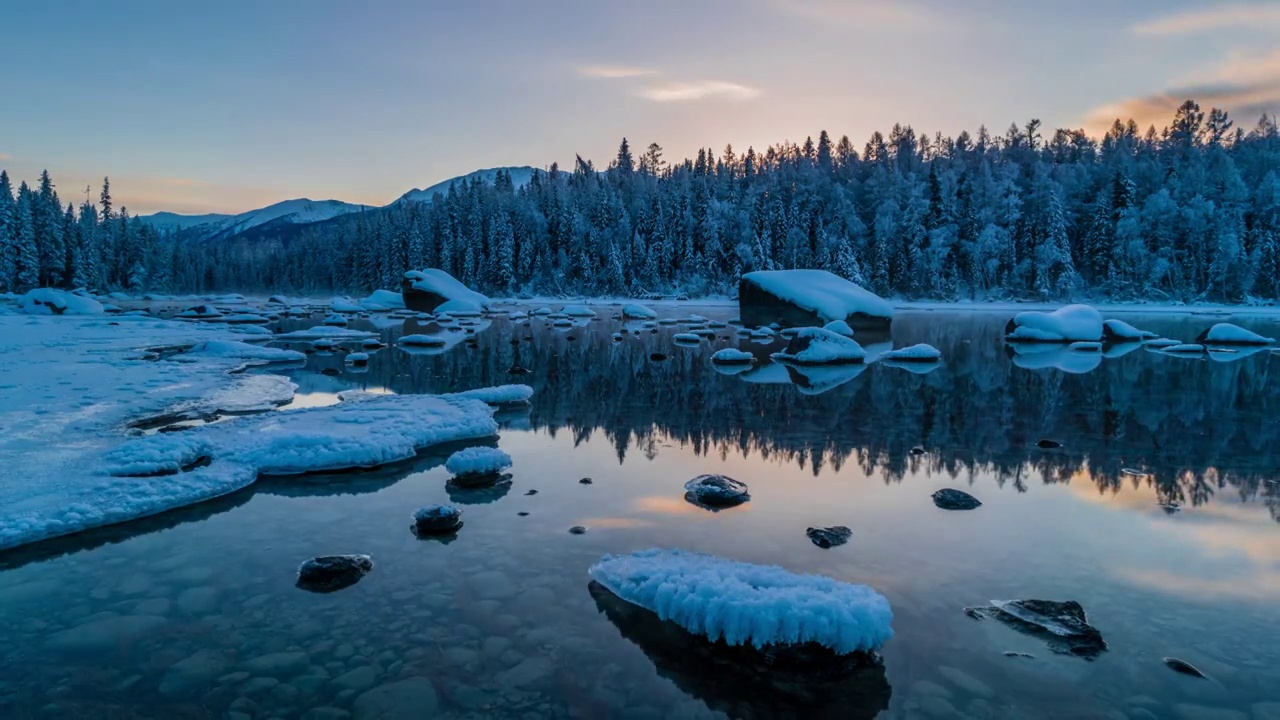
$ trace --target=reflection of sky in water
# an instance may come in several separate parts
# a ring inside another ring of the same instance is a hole
[[[753,371],[776,383],[716,374],[706,359],[737,339],[674,349],[668,329],[613,343],[608,319],[560,333],[535,321],[528,329],[499,320],[478,336],[480,346],[424,356],[379,349],[362,375],[345,372],[341,353],[310,357],[307,371],[292,371],[302,407],[329,403],[344,389],[417,393],[526,381],[537,390],[531,408],[505,412],[499,446],[514,457],[512,492],[492,503],[464,505],[465,527],[450,544],[421,542],[407,530],[415,507],[448,500],[441,451],[399,468],[275,481],[203,506],[5,557],[12,567],[0,573],[1,709],[40,710],[51,687],[82,716],[102,716],[108,708],[171,708],[157,691],[169,665],[205,648],[233,655],[224,675],[257,654],[300,651],[332,677],[356,668],[334,648],[346,641],[375,666],[379,683],[414,673],[431,678],[443,710],[462,716],[615,716],[621,707],[638,716],[704,717],[714,690],[686,664],[654,669],[660,650],[635,644],[599,611],[586,589],[586,568],[602,555],[656,546],[681,547],[874,585],[894,606],[896,636],[884,649],[892,713],[932,706],[929,683],[945,688],[947,704],[970,715],[996,717],[1100,717],[1144,694],[1155,717],[1174,717],[1177,703],[1240,709],[1280,697],[1280,632],[1273,625],[1280,584],[1277,466],[1280,398],[1266,354],[1224,364],[1163,357],[1143,350],[1105,358],[1089,373],[1021,369],[999,343],[1000,314],[971,318],[916,312],[895,323],[893,346],[930,342],[943,350],[944,366],[924,376],[877,364],[809,395],[771,367]],[[963,607],[1020,596],[1080,601],[1112,647],[1095,662],[1052,656],[1041,641],[962,614]],[[70,659],[48,647],[50,635],[101,617],[137,614],[140,602],[166,601],[164,630],[156,636],[84,651]],[[293,570],[304,557],[331,552],[371,552],[377,568],[358,585],[330,596],[312,596],[292,588]],[[749,483],[751,502],[714,514],[683,501],[686,480],[715,471]],[[985,503],[977,511],[948,513],[932,506],[930,494],[941,487],[964,487]],[[215,683],[182,701],[222,714],[243,689]],[[822,551],[804,537],[807,526],[852,527],[849,545]],[[1193,337],[1205,319],[1160,317],[1139,324],[1173,337]],[[1185,658],[1215,678],[1197,685],[1163,667],[1160,657]],[[352,696],[325,680],[309,702],[350,709]],[[289,706],[288,692],[253,694],[262,716]],[[540,661],[553,670],[521,687],[509,672]],[[1062,440],[1064,449],[1047,452],[1032,447],[1040,436]],[[507,376],[514,363],[530,368],[530,376]],[[1035,660],[1007,658],[1004,651],[1031,652]],[[1172,515],[1159,506],[1173,499],[1184,507]],[[1137,468],[1155,477],[1124,476],[1121,468]],[[672,356],[660,364],[647,359],[656,349]]]

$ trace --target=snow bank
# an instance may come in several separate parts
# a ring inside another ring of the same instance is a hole
[[[1027,311],[1015,315],[1006,326],[1006,339],[1012,341],[1062,343],[1076,341],[1100,341],[1103,336],[1103,320],[1101,314],[1095,309],[1089,306],[1076,304],[1066,306],[1052,312]]]
[[[363,309],[350,298],[344,297],[333,297],[330,301],[329,306],[330,310],[335,313],[355,313],[359,312]]]
[[[754,565],[686,551],[653,549],[620,556],[607,555],[589,569],[589,576],[622,599],[649,610],[691,632],[730,644],[760,647],[813,642],[841,654],[879,649],[892,635],[892,613],[887,599],[866,586],[846,583],[822,576],[796,574],[775,566]]]
[[[744,323],[751,325],[762,325],[772,321],[765,318],[774,315],[784,316],[793,325],[803,325],[778,305],[788,305],[823,323],[841,320],[854,325],[887,325],[893,316],[893,308],[889,302],[853,283],[824,270],[784,270],[750,272],[742,276],[739,289],[740,310]]]
[[[827,323],[823,328],[827,330],[846,337],[853,338],[854,336],[854,331],[845,320],[837,320]]]
[[[23,313],[35,315],[100,315],[104,313],[103,305],[96,300],[64,291],[50,288],[38,288],[29,291],[18,298],[18,306]]]
[[[725,348],[718,351],[712,355],[711,360],[713,363],[726,364],[752,364],[755,360],[754,356],[750,353],[734,348]]]
[[[1220,323],[1214,325],[1203,332],[1197,337],[1196,342],[1204,344],[1229,345],[1267,345],[1276,342],[1273,338],[1266,337],[1230,323]]]
[[[625,319],[652,320],[657,318],[657,313],[647,307],[637,304],[629,304],[623,307],[622,314]]]
[[[783,352],[772,354],[774,360],[804,364],[859,363],[865,361],[866,353],[860,344],[851,339],[822,328],[810,327],[798,329]]]
[[[511,457],[506,453],[496,448],[484,447],[471,447],[456,452],[447,459],[445,465],[446,469],[455,476],[470,475],[485,475],[502,471],[512,465]]]
[[[297,351],[278,348],[258,346],[243,342],[230,340],[212,340],[200,343],[192,347],[186,354],[190,356],[196,356],[230,358],[271,362],[282,362],[305,361],[306,355]]]
[[[911,346],[892,350],[883,354],[881,357],[887,360],[919,362],[935,362],[941,360],[941,352],[936,348],[927,344],[917,344]]]
[[[597,313],[593,310],[585,305],[578,304],[576,305],[567,305],[562,308],[561,312],[570,317],[579,318],[585,318],[596,317]]]
[[[405,309],[405,305],[402,293],[380,289],[373,292],[368,296],[359,301],[359,305],[363,308],[367,310],[372,306],[397,310],[401,310]]]

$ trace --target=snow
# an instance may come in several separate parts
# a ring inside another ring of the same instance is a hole
[[[673,335],[673,342],[680,343],[697,344],[701,342],[701,336],[694,333],[677,333]]]
[[[198,319],[206,319],[221,318],[222,314],[219,310],[210,305],[197,305],[185,309],[175,316],[179,318]]]
[[[754,362],[754,356],[750,353],[734,348],[724,348],[713,354],[711,358],[712,362],[726,364],[749,364]]]
[[[443,347],[447,344],[446,340],[438,336],[422,334],[409,334],[401,337],[398,342],[399,345],[418,347]]]
[[[819,270],[752,271],[743,275],[741,280],[755,284],[767,292],[815,314],[825,322],[848,319],[852,315],[860,313],[874,317],[892,318],[893,312],[891,303],[863,288],[830,272]]]
[[[358,364],[367,363],[370,358],[369,354],[362,352],[354,352],[346,354],[344,361],[348,363]]]
[[[510,178],[514,188],[519,189],[528,183],[537,169],[529,166],[513,166],[478,170],[468,174],[449,179],[423,189],[414,189],[407,192],[399,198],[397,202],[431,202],[436,193],[447,194],[451,186],[457,183],[461,184],[474,180],[479,180],[489,185],[493,185],[497,171],[504,171]]]
[[[408,271],[403,275],[413,289],[433,293],[449,300],[465,300],[485,310],[490,304],[490,300],[482,294],[472,290],[443,270],[432,268],[427,269]]]
[[[401,293],[389,290],[379,289],[359,301],[359,305],[366,310],[370,309],[370,306],[377,306],[390,309],[401,310],[405,309],[403,297]]]
[[[883,354],[881,357],[887,360],[929,362],[941,360],[941,352],[936,348],[927,344],[917,344],[910,346],[892,350]]]
[[[1052,312],[1030,311],[1019,313],[1011,319],[1006,330],[1006,339],[1015,341],[1042,342],[1099,341],[1103,338],[1103,320],[1101,314],[1095,309],[1086,305],[1075,304],[1066,306]]]
[[[474,399],[492,405],[508,405],[528,402],[532,398],[533,390],[530,386],[517,384],[509,384],[500,386],[495,386],[442,395],[442,397],[453,398]]]
[[[1104,337],[1109,340],[1114,341],[1139,341],[1153,337],[1152,333],[1140,330],[1132,325],[1120,320],[1112,319],[1104,320]]]
[[[319,339],[344,340],[364,339],[375,337],[375,333],[367,331],[351,329],[343,327],[316,326],[311,328],[276,335],[275,339],[281,341],[307,341]]]
[[[486,447],[470,447],[453,453],[446,461],[445,466],[447,470],[455,476],[470,475],[483,475],[499,472],[511,466],[512,460],[508,454],[496,448]]]
[[[851,338],[854,337],[854,331],[845,320],[837,320],[827,323],[823,328],[843,336]]]
[[[270,362],[283,362],[306,361],[306,355],[298,351],[269,347],[264,347],[234,340],[211,340],[196,344],[187,352],[187,356],[195,356],[229,358]]]
[[[607,555],[587,570],[590,577],[625,601],[647,609],[693,633],[730,644],[760,647],[814,642],[841,654],[879,649],[892,635],[892,614],[888,601],[873,589],[816,575],[796,574],[776,566],[755,565],[677,549],[653,549],[620,556]]]
[[[777,332],[768,327],[761,327],[749,332],[750,337],[760,339],[771,339],[777,335]]]
[[[324,325],[335,326],[344,326],[348,324],[347,318],[339,314],[335,313],[329,315],[322,321]]]
[[[262,208],[237,215],[229,219],[214,222],[210,227],[211,231],[201,239],[225,239],[269,223],[278,225],[310,223],[326,220],[343,215],[364,210],[368,207],[334,200],[323,200],[319,201],[303,198],[284,201]]]
[[[642,305],[633,303],[625,305],[622,310],[623,317],[627,319],[652,320],[657,318],[657,313],[649,308]]]
[[[560,311],[569,317],[580,318],[584,318],[596,317],[597,313],[593,310],[585,305],[578,304],[576,305],[565,305]]]
[[[330,310],[335,313],[355,313],[360,312],[363,308],[358,304],[349,298],[345,297],[333,297],[330,301],[329,306]]]
[[[274,335],[271,330],[262,326],[253,324],[240,324],[230,329],[234,332],[241,335],[259,336],[270,337]]]
[[[1207,349],[1205,345],[1196,343],[1183,343],[1163,347],[1163,352],[1173,354],[1200,354],[1205,353]]]
[[[37,315],[100,315],[104,313],[104,306],[95,299],[51,288],[38,288],[29,291],[18,298],[19,309],[26,314]]]
[[[553,312],[550,308],[546,307],[541,307],[530,313],[535,316],[549,316],[553,314]]]
[[[454,299],[445,302],[436,308],[437,314],[451,314],[459,317],[474,316],[482,315],[485,311],[485,307],[480,303],[465,299]]]
[[[1166,338],[1155,338],[1143,341],[1144,346],[1157,349],[1170,347],[1180,344],[1178,341]]]
[[[1207,329],[1197,338],[1197,342],[1230,345],[1265,345],[1274,343],[1275,339],[1266,337],[1230,323],[1218,323]]]
[[[1079,341],[1071,343],[1068,347],[1068,349],[1075,352],[1101,352],[1103,347],[1102,342],[1090,341]]]
[[[785,351],[771,355],[775,360],[806,364],[845,363],[863,362],[867,354],[860,344],[851,339],[822,328],[809,327],[798,329]]]

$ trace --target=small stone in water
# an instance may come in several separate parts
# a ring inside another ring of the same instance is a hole
[[[1042,449],[1058,449],[1062,447],[1062,443],[1058,441],[1047,439],[1041,439],[1035,444]]]
[[[529,512],[525,511],[520,511],[516,514],[521,517],[525,517],[529,515]]]
[[[585,534],[587,530],[584,526],[574,526],[569,529],[569,533],[577,535]]]
[[[649,356],[651,361],[663,361],[667,359],[667,355],[660,353],[653,353]]]
[[[685,484],[685,500],[706,509],[715,510],[739,505],[750,500],[747,484],[722,475],[702,475],[691,480]]]
[[[925,454],[924,448],[917,446],[910,448],[910,455],[921,455]]]
[[[983,504],[970,494],[956,489],[946,488],[935,492],[932,496],[935,505],[941,509],[950,510],[968,510],[978,508]]]
[[[526,496],[530,496],[538,494],[538,490],[534,489],[529,489],[525,494]]]
[[[851,537],[851,529],[845,526],[833,526],[825,528],[808,528],[806,534],[813,544],[824,549],[845,544]]]
[[[1034,655],[1029,653],[1014,651],[1006,651],[1002,654],[1007,657],[1021,658],[1034,659]]]
[[[297,587],[313,592],[324,593],[340,590],[356,583],[373,568],[372,559],[367,555],[319,556],[303,562],[298,569]]]
[[[592,478],[585,477],[579,480],[579,484],[588,485],[593,484]]]
[[[1201,671],[1185,661],[1171,657],[1166,657],[1161,660],[1169,667],[1176,672],[1198,678],[1206,679],[1206,675]]]

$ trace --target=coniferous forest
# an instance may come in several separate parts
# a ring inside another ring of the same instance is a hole
[[[1002,134],[927,135],[900,124],[858,146],[828,134],[758,150],[700,150],[694,158],[670,162],[657,144],[635,149],[625,140],[603,169],[579,157],[571,170],[553,165],[519,188],[501,171],[495,179],[458,182],[429,202],[406,202],[256,236],[210,241],[156,228],[114,207],[106,181],[97,204],[63,204],[47,171],[33,189],[0,173],[0,290],[20,292],[37,285],[164,293],[220,291],[352,292],[396,287],[405,268],[440,267],[487,294],[635,295],[732,293],[742,271],[806,267],[828,269],[884,295],[924,299],[1081,299],[1238,302],[1270,302],[1280,297],[1280,136],[1275,119],[1265,115],[1251,127],[1238,127],[1226,112],[1186,101],[1163,130],[1118,120],[1100,140],[1077,130],[1047,130],[1035,119]]]

